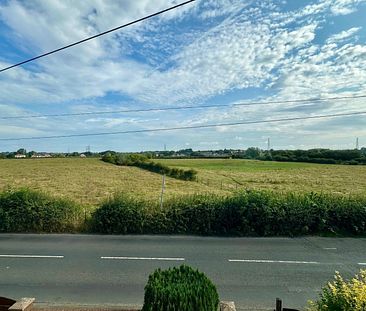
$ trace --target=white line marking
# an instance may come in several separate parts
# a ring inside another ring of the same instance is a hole
[[[362,265],[366,266],[366,263],[358,263],[358,265]]]
[[[44,255],[11,255],[7,254],[9,255],[2,254],[4,255],[0,255],[0,258],[45,258],[60,259],[64,258],[64,256],[60,256]]]
[[[325,248],[322,249],[326,250],[337,250],[337,248],[333,247],[329,247]]]
[[[253,260],[235,259],[228,259],[229,262],[236,262],[255,263],[274,263],[293,264],[320,264],[319,262],[297,261],[292,261],[274,260]]]
[[[150,257],[119,257],[113,256],[115,257],[101,257],[101,259],[118,260],[153,260],[170,261],[183,261],[186,259],[184,258],[168,258]]]

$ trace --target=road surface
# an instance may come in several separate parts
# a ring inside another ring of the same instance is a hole
[[[302,308],[308,300],[316,298],[322,285],[327,281],[332,279],[335,271],[340,271],[344,277],[350,277],[366,266],[366,239],[309,237],[305,238],[216,238],[181,236],[120,236],[72,235],[0,234],[0,295],[11,298],[28,297],[35,297],[40,304],[47,304],[134,305],[143,303],[143,290],[149,274],[158,267],[164,268],[184,263],[198,268],[205,273],[217,286],[221,300],[233,300],[240,310],[269,310],[274,307],[275,297],[283,298],[285,307]]]

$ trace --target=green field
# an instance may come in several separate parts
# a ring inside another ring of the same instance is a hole
[[[246,160],[222,159],[195,159],[193,160],[161,160],[159,161],[173,167],[192,168],[198,171],[198,182],[183,181],[170,178],[166,178],[166,196],[171,197],[176,195],[209,192],[220,194],[227,194],[238,189],[246,188],[257,189],[268,189],[281,191],[326,192],[366,195],[366,166],[330,165],[299,163],[265,162]],[[161,176],[135,167],[123,167],[105,163],[97,159],[65,158],[55,158],[53,159],[22,159],[0,160],[0,189],[27,187],[43,191],[52,195],[69,198],[86,205],[96,205],[113,193],[122,191],[153,200],[159,200],[161,185]]]
[[[298,191],[307,192],[312,191],[362,195],[366,194],[366,166],[334,165],[303,163],[275,162],[250,160],[213,159],[208,160],[204,159],[195,159],[191,160],[162,160],[166,165],[187,168],[193,168],[198,171],[199,183],[209,184],[211,188],[221,189],[221,182],[223,185],[223,189],[242,187],[254,189],[267,189],[285,191]]]

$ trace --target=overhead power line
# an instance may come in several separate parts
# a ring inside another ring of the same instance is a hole
[[[0,141],[10,141],[29,140],[52,139],[82,137],[98,136],[115,135],[129,134],[140,133],[159,132],[163,132],[181,130],[197,129],[210,128],[222,127],[257,124],[271,123],[302,120],[317,119],[329,118],[365,115],[366,111],[361,111],[357,112],[349,113],[344,113],[321,115],[310,116],[304,117],[299,117],[283,118],[264,120],[242,121],[235,122],[229,123],[222,123],[202,125],[197,125],[177,127],[163,128],[133,130],[110,132],[86,133],[82,134],[59,135],[47,136],[25,137],[17,138],[1,138]]]
[[[178,8],[193,2],[196,0],[190,0],[184,2],[168,8],[141,18],[125,24],[108,30],[86,38],[81,40],[62,47],[56,49],[34,57],[12,65],[4,68],[0,69],[0,73],[5,71],[22,65],[27,63],[47,56],[69,48],[91,40],[107,34],[121,29],[148,19],[164,13]]]
[[[167,107],[156,107],[141,109],[112,110],[106,111],[96,111],[72,113],[47,114],[31,115],[6,116],[0,117],[0,119],[27,119],[34,118],[57,117],[82,116],[107,114],[130,113],[144,112],[165,111],[183,110],[194,109],[216,108],[227,107],[248,106],[263,105],[279,104],[294,103],[298,103],[315,102],[333,100],[356,99],[362,98],[366,98],[366,95],[357,95],[355,96],[345,96],[337,97],[319,98],[315,98],[292,100],[275,101],[257,102],[240,103],[228,104],[212,104],[195,106],[191,105],[187,106]]]

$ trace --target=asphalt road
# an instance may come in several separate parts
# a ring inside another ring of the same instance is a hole
[[[273,310],[275,298],[279,297],[283,299],[285,307],[302,308],[308,300],[316,298],[322,285],[332,279],[335,271],[340,271],[344,277],[351,277],[362,268],[366,268],[366,239],[308,237],[310,238],[217,238],[174,236],[123,236],[0,234],[0,295],[12,298],[27,297],[35,297],[40,304],[47,303],[51,304],[132,305],[143,303],[143,290],[149,274],[157,267],[165,268],[183,263],[200,268],[217,286],[221,300],[233,300],[241,310]]]

